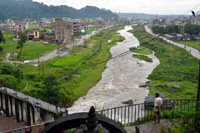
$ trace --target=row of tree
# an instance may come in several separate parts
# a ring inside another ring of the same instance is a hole
[[[190,35],[199,35],[200,33],[200,26],[195,24],[187,23],[189,24],[186,24],[184,28],[184,32],[189,34]]]
[[[160,35],[165,34],[173,34],[182,33],[180,32],[184,30],[184,33],[187,33],[192,36],[195,35],[199,35],[200,33],[200,26],[195,24],[187,23],[189,24],[186,24],[183,28],[182,26],[172,25],[164,27],[165,26],[159,26],[157,25],[152,27],[153,32],[157,34],[162,34]]]
[[[26,42],[27,38],[25,34],[23,32],[20,36],[20,38],[17,44],[16,49],[20,49],[20,51],[18,55],[18,58],[20,58],[22,52],[23,44]],[[3,35],[2,31],[0,29],[0,43],[4,43],[5,45],[6,40]],[[3,47],[1,45],[0,48],[0,52],[3,51]]]
[[[154,33],[159,34],[174,34],[175,33],[176,34],[181,33],[181,26],[173,25],[168,26],[164,27],[165,26],[161,26],[155,25],[157,26],[153,26],[152,29]]]
[[[6,40],[3,35],[2,31],[0,29],[0,43],[4,42],[3,43],[5,44]],[[3,51],[3,47],[1,45],[0,48],[0,52]]]

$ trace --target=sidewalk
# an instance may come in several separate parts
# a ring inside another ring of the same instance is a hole
[[[148,122],[140,125],[137,125],[137,126],[139,129],[140,133],[161,133],[161,129],[167,129],[167,127],[171,125],[170,121],[166,119],[164,119],[158,124],[154,125],[153,122],[152,120],[152,122]],[[136,133],[136,126],[127,126],[126,128],[125,126],[125,130],[128,132],[126,133]]]

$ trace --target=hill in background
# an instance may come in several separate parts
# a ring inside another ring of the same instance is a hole
[[[0,20],[12,19],[16,19],[18,20],[28,18],[34,19],[49,18],[61,17],[76,18],[95,18],[99,17],[104,18],[110,18],[115,17],[118,15],[109,10],[104,9],[100,9],[96,7],[91,6],[87,6],[79,10],[75,9],[75,8],[62,5],[63,6],[48,6],[42,3],[34,2],[31,0],[0,0]]]

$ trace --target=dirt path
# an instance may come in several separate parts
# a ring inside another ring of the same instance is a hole
[[[136,100],[135,103],[140,103],[144,102],[144,98],[148,95],[148,88],[139,88],[139,85],[146,82],[148,75],[152,73],[153,69],[160,63],[158,59],[153,55],[148,55],[154,61],[151,63],[139,60],[132,57],[133,53],[129,52],[123,56],[118,57],[107,62],[107,67],[102,74],[102,78],[95,86],[90,89],[85,97],[82,97],[77,100],[72,107],[68,108],[69,113],[84,112],[88,112],[90,107],[93,105],[99,110],[115,107],[121,106],[123,102],[132,99],[133,101]],[[139,44],[138,40],[130,33],[129,34],[128,30],[132,29],[131,26],[126,26],[124,30],[119,31],[120,35],[125,37],[124,41],[119,43],[116,46],[112,47],[110,51],[113,57],[122,53],[129,51],[130,46],[138,46]]]

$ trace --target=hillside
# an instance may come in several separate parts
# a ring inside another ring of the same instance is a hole
[[[79,10],[76,9],[72,7],[64,6],[48,6],[42,3],[34,2],[31,0],[0,0],[0,20],[13,19],[20,19],[29,18],[33,19],[48,18],[60,17],[79,18],[95,18],[99,17],[106,18],[116,17],[117,15],[109,10],[102,9],[96,8],[98,7],[86,6],[86,7]]]

